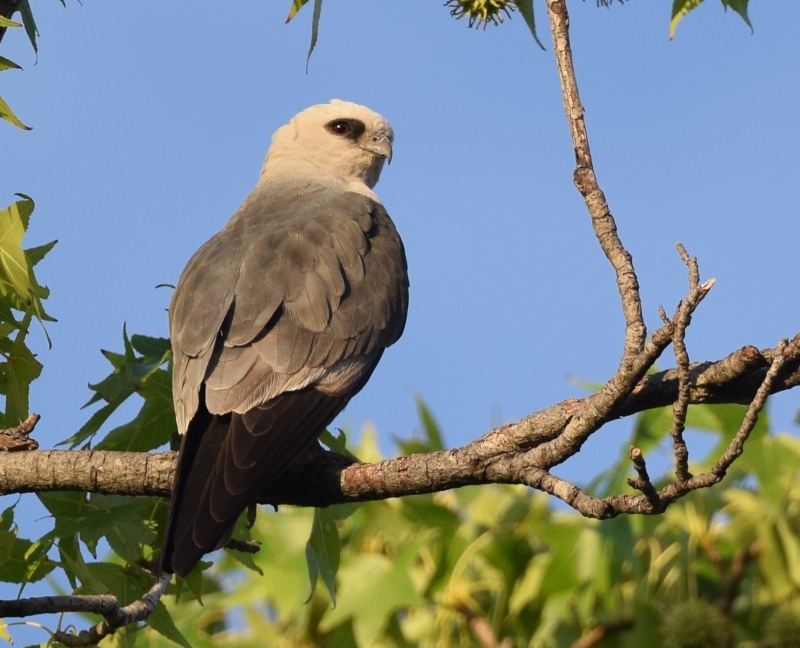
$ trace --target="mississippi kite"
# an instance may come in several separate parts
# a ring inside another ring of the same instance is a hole
[[[304,110],[275,132],[257,185],[228,223],[193,256],[181,276],[170,305],[170,328],[174,355],[173,394],[179,433],[183,435],[159,570],[185,577],[202,556],[226,543],[241,512],[313,446],[324,429],[366,383],[385,349],[399,338],[405,325],[408,299],[407,266],[402,242],[384,207],[372,190],[386,161],[391,161],[393,132],[383,117],[360,105],[336,100]]]

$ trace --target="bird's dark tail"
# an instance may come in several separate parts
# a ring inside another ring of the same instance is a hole
[[[349,398],[330,396],[311,387],[295,392],[286,392],[269,401],[242,414],[210,415],[206,409],[201,395],[201,404],[182,442],[161,556],[155,574],[174,573],[184,578],[203,556],[227,542],[239,516],[256,498],[297,461],[318,438],[320,434],[344,407]]]

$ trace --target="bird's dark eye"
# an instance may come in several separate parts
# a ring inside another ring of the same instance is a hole
[[[341,136],[346,136],[350,134],[352,130],[350,123],[344,120],[339,120],[331,123],[328,127],[331,132],[336,135]]]

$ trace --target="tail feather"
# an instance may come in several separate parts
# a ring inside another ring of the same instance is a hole
[[[317,439],[324,429],[344,407],[348,398],[328,395],[312,388],[294,392],[287,392],[243,414],[232,413],[221,416],[209,414],[201,398],[201,405],[182,442],[158,573],[173,573],[185,577],[204,555],[226,542],[241,512],[288,469]]]

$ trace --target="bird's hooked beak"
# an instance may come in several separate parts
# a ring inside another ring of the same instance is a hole
[[[384,135],[374,135],[367,140],[360,148],[385,159],[390,165],[392,158],[392,145],[388,138]]]

